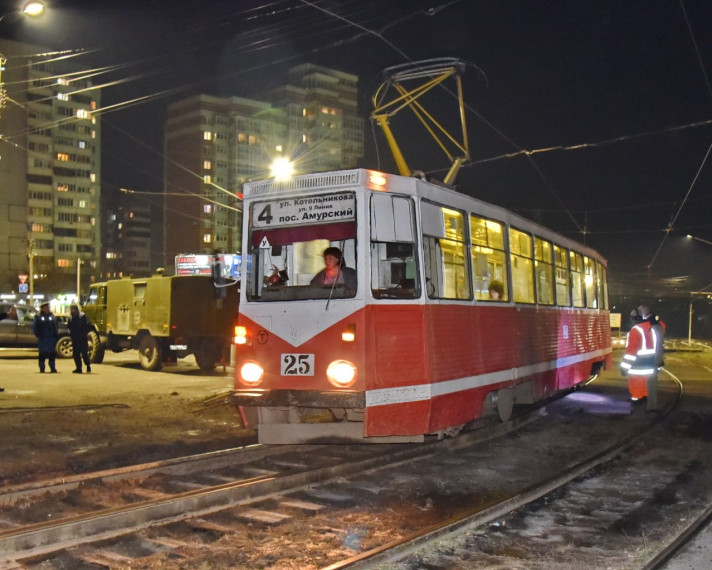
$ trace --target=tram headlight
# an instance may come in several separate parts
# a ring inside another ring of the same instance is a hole
[[[328,365],[327,372],[327,378],[331,384],[338,388],[345,388],[349,387],[355,383],[357,375],[357,367],[352,363],[345,360],[335,360]]]
[[[264,374],[264,369],[260,364],[254,361],[245,361],[240,368],[240,378],[243,383],[254,386],[261,382]]]

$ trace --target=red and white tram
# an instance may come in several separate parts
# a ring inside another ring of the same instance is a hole
[[[243,274],[236,342],[235,398],[258,428],[260,443],[422,441],[427,434],[451,434],[489,411],[497,411],[504,421],[510,416],[513,404],[535,402],[586,381],[612,359],[605,261],[597,252],[506,210],[421,179],[364,170],[348,170],[245,184]],[[346,265],[356,272],[356,287],[310,285],[313,278],[324,266],[323,251],[328,247],[339,247]]]

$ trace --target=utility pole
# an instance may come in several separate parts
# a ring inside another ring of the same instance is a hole
[[[82,264],[81,258],[77,257],[77,267],[76,288],[77,304],[81,303],[80,302],[81,284],[81,262]]]
[[[34,240],[30,239],[29,242],[29,252],[28,256],[29,260],[29,305],[33,307],[34,305],[34,244]]]

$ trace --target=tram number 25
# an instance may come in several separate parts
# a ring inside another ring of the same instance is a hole
[[[281,355],[281,375],[286,376],[314,376],[314,354],[293,354],[289,353]]]

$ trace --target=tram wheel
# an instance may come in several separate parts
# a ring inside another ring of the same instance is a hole
[[[514,404],[514,390],[510,389],[502,389],[497,392],[497,399],[496,401],[498,414],[501,421],[506,422],[511,418]]]

